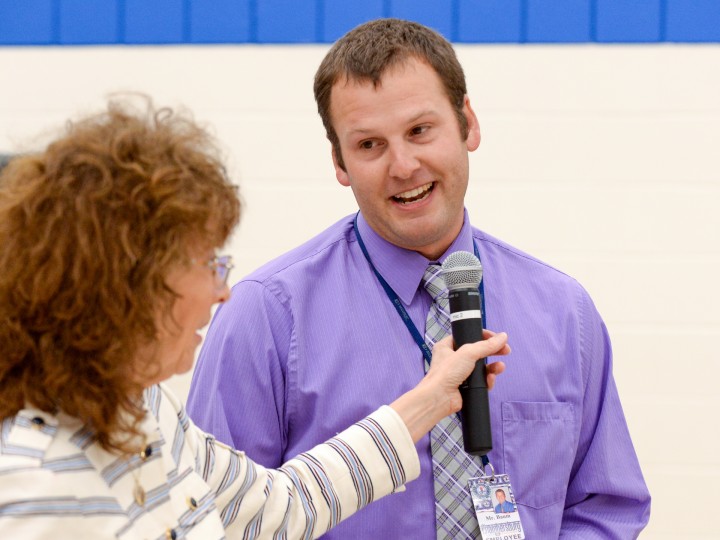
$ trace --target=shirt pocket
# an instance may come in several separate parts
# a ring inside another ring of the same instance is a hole
[[[564,402],[502,402],[502,421],[505,471],[509,476],[517,503],[535,508],[541,508],[564,501],[574,454],[575,425],[573,404]]]

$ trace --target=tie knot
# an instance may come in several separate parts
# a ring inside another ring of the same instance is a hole
[[[425,288],[431,296],[434,303],[439,297],[443,297],[447,291],[445,283],[442,274],[442,270],[440,264],[432,263],[427,266],[422,281]]]

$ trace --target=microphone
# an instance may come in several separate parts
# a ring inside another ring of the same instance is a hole
[[[451,325],[455,349],[465,344],[483,340],[483,318],[479,288],[482,277],[482,265],[474,254],[464,251],[458,251],[449,255],[442,265],[442,275],[448,290]],[[487,454],[492,448],[492,438],[486,376],[485,357],[477,362],[472,373],[460,387],[462,399],[461,420],[465,451],[469,454],[479,456]]]

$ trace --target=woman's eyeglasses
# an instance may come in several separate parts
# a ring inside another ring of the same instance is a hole
[[[212,269],[215,277],[215,284],[218,289],[223,289],[227,284],[231,269],[234,267],[231,255],[223,255],[221,256],[215,256],[207,261],[207,266]]]

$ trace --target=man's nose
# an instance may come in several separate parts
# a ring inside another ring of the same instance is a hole
[[[389,157],[390,161],[389,166],[389,174],[393,177],[405,179],[411,177],[416,170],[420,167],[420,162],[416,155],[416,149],[410,144],[405,142],[395,144],[390,148]]]

